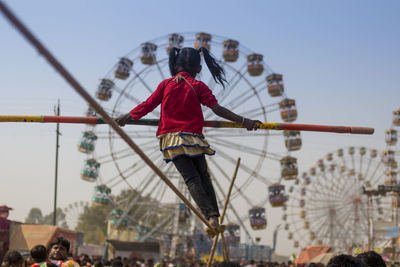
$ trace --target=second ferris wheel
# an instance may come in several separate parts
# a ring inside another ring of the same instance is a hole
[[[225,70],[228,83],[225,89],[216,84],[206,69],[197,78],[207,84],[217,98],[220,104],[238,114],[265,122],[273,121],[294,122],[297,117],[296,101],[286,96],[282,75],[273,72],[263,59],[263,55],[255,53],[234,40],[205,33],[175,33],[143,43],[121,58],[100,81],[95,95],[113,118],[127,112],[147,98],[155,89],[159,82],[169,77],[168,60],[168,52],[171,47],[205,47],[217,58]],[[227,213],[228,229],[227,235],[232,235],[232,242],[240,242],[240,231],[246,234],[247,238],[253,239],[255,230],[263,229],[267,226],[266,205],[270,199],[272,207],[281,206],[286,202],[285,187],[281,183],[282,179],[291,180],[297,178],[297,160],[289,154],[301,148],[300,132],[296,131],[271,132],[265,131],[249,132],[243,129],[226,129],[204,128],[204,134],[212,147],[217,151],[216,155],[207,158],[210,171],[218,199],[222,205],[232,175],[238,158],[241,158],[241,164],[231,198],[231,204]],[[183,209],[173,194],[134,152],[127,148],[121,139],[109,128],[98,126],[94,128],[87,127],[78,146],[80,151],[89,154],[81,173],[82,179],[96,183],[93,203],[114,205],[115,222],[137,231],[138,225],[143,229],[158,229],[154,232],[172,232],[173,223],[164,222],[150,205],[156,205],[172,212]],[[155,132],[156,128],[145,126],[127,126],[126,131],[141,148],[178,188],[184,190],[181,177],[172,165],[163,162]],[[110,201],[111,190],[115,195],[123,189],[129,189],[150,200],[142,205],[143,212],[133,212],[129,210],[139,198],[130,198],[124,202]],[[218,119],[210,109],[203,109],[205,120],[214,120]],[[151,119],[158,119],[160,112],[159,107],[145,117]],[[190,229],[185,227],[177,229]]]

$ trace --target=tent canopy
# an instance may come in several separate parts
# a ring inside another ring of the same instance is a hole
[[[295,264],[301,264],[310,262],[311,260],[317,256],[327,252],[330,250],[330,247],[321,245],[316,245],[318,246],[308,246],[302,249],[295,261]]]

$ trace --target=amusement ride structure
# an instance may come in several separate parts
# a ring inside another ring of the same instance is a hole
[[[325,159],[319,159],[316,164],[309,171],[302,174],[289,189],[290,197],[288,204],[284,208],[283,220],[288,239],[293,240],[294,247],[303,247],[307,245],[318,244],[328,245],[338,251],[345,251],[350,248],[357,247],[365,247],[369,240],[370,224],[374,220],[388,218],[392,201],[386,197],[376,197],[371,202],[368,195],[364,194],[365,190],[376,188],[387,181],[385,174],[386,164],[381,158],[377,150],[363,147],[349,147],[344,149],[339,149],[335,152],[326,154]]]
[[[144,100],[154,91],[161,80],[170,77],[168,65],[168,52],[171,47],[205,47],[218,58],[225,71],[228,83],[225,89],[215,83],[205,66],[199,78],[208,85],[216,96],[220,104],[237,113],[246,117],[263,121],[274,121],[293,122],[297,117],[296,102],[285,94],[282,75],[273,72],[263,59],[263,55],[255,53],[243,46],[238,41],[205,33],[173,33],[142,44],[121,58],[100,81],[95,95],[111,116],[116,117],[129,111]],[[79,151],[87,154],[81,174],[82,179],[95,184],[93,202],[97,204],[112,205],[114,209],[110,219],[112,223],[111,232],[124,227],[136,232],[136,240],[157,239],[164,239],[167,232],[185,236],[193,234],[200,225],[190,218],[190,213],[185,205],[178,200],[135,153],[125,146],[121,139],[112,130],[102,126],[87,126],[78,145]],[[217,151],[216,155],[208,158],[209,169],[219,201],[223,201],[235,165],[238,158],[242,159],[240,170],[233,189],[230,205],[227,214],[227,240],[233,242],[253,242],[257,231],[266,227],[267,223],[266,207],[268,200],[274,208],[281,206],[286,202],[285,185],[281,184],[281,180],[294,180],[297,176],[297,159],[289,154],[301,148],[300,131],[271,132],[267,131],[249,132],[243,129],[204,128],[204,134],[211,145]],[[127,132],[151,159],[185,195],[189,197],[179,173],[175,169],[173,165],[163,162],[155,132],[155,126],[136,126],[130,125],[125,127]],[[130,196],[118,202],[110,197],[111,192],[118,192],[123,189],[130,189]],[[218,119],[210,109],[204,108],[205,121]],[[160,108],[158,108],[145,117],[152,119],[159,119]],[[96,116],[94,112],[88,107],[86,117]]]

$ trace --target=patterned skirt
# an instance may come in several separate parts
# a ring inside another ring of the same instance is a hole
[[[185,156],[194,157],[207,154],[208,155],[214,155],[215,151],[213,150],[205,139],[204,136],[192,133],[182,132],[173,132],[160,135],[157,137],[159,138],[160,150],[162,152],[164,159],[167,163],[171,161],[180,156]]]

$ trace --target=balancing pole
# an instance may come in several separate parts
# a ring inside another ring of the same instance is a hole
[[[318,125],[306,124],[276,123],[259,123],[259,129],[272,130],[294,130],[305,131],[328,132],[338,133],[361,134],[366,134],[370,135],[374,133],[374,128],[365,127],[349,126]],[[15,115],[0,115],[0,122],[16,122],[51,123],[67,123],[90,124],[94,125],[107,123],[104,119],[95,117],[79,117],[57,116],[37,116]],[[204,127],[221,128],[245,128],[239,123],[227,121],[217,121],[204,121]],[[146,119],[134,120],[132,119],[126,124],[133,125],[158,126],[159,119]]]
[[[222,226],[224,219],[225,215],[229,201],[232,189],[236,178],[240,163],[241,159],[242,158],[238,158],[234,173],[228,191],[225,201],[222,213],[220,219],[220,223]],[[219,233],[217,233],[213,241],[213,243],[208,260],[207,265],[207,267],[211,267],[213,260],[214,255],[218,241],[218,239]],[[221,233],[221,237],[223,244],[223,248],[224,260],[230,261],[229,260],[229,256],[228,251],[225,244],[225,240],[223,234],[224,233]]]
[[[98,114],[100,114],[104,121],[112,127],[115,131],[145,162],[173,191],[199,218],[204,223],[211,229],[213,228],[210,224],[202,215],[169,180],[162,172],[144,153],[122,129],[86,91],[78,82],[62,65],[40,42],[22,23],[8,8],[4,3],[0,0],[0,10],[13,26],[15,26],[19,31],[46,59],[59,73],[75,90],[78,94],[82,96]]]

